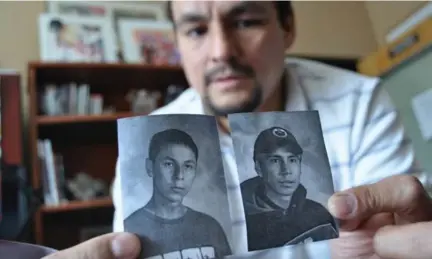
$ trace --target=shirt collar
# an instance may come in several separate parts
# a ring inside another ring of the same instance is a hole
[[[286,73],[287,73],[285,85],[287,94],[285,106],[285,111],[302,111],[309,110],[308,104],[306,98],[305,91],[303,85],[302,79],[297,72],[298,68],[296,64],[288,64],[286,67]]]
[[[294,192],[292,196],[290,204],[288,208],[286,209],[280,207],[274,203],[265,195],[265,191],[264,184],[262,184],[257,187],[255,194],[255,199],[258,206],[263,207],[269,207],[273,209],[273,210],[284,211],[294,210],[299,209],[306,197],[306,190],[305,188],[301,183]]]

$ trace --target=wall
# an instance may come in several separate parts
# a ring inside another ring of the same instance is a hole
[[[359,1],[332,2],[328,1],[292,1],[296,15],[297,31],[297,39],[290,52],[296,54],[320,56],[347,57],[358,57],[367,54],[377,48],[376,43],[383,44],[385,35],[391,28],[425,3],[420,1],[367,1],[363,2]],[[17,69],[25,76],[27,63],[30,60],[37,60],[39,56],[38,32],[37,23],[38,15],[45,10],[45,1],[31,1],[23,2],[13,1],[5,2],[0,0],[0,35],[4,35],[0,39],[0,68],[5,67]],[[333,14],[328,17],[328,13]]]
[[[423,169],[424,169],[432,176],[432,161],[431,157],[432,151],[432,141],[426,142],[422,137],[418,124],[411,107],[411,100],[415,95],[428,89],[432,88],[432,75],[429,70],[432,66],[432,47],[427,52],[404,63],[382,79],[382,85],[389,93],[400,113],[402,121],[415,148],[417,157]]]
[[[383,39],[389,28],[420,6],[423,2],[379,2],[369,1],[365,2],[355,1],[338,2],[324,1],[294,1],[293,4],[296,16],[297,32],[297,39],[290,53],[304,55],[335,57],[357,57],[368,54],[376,49],[376,39],[382,43]],[[39,59],[39,49],[37,21],[39,14],[45,10],[45,1],[29,1],[25,2],[13,1],[5,2],[0,0],[0,51],[0,68],[10,68],[17,69],[23,76],[23,83],[26,84],[27,61]]]
[[[371,21],[372,27],[373,32],[378,44],[381,45],[385,44],[385,35],[393,28],[398,24],[403,21],[411,14],[423,6],[428,1],[365,1],[364,4],[369,15]]]
[[[334,2],[330,1],[293,1],[293,5],[297,27],[297,38],[292,50],[290,52],[297,54],[301,54],[315,56],[321,56],[357,58],[370,52],[375,50],[376,43],[368,16],[363,2],[359,1],[338,1]]]
[[[37,60],[39,56],[38,53],[39,46],[38,41],[37,19],[39,14],[44,10],[44,2],[36,1],[28,2],[10,1],[8,2],[0,1],[0,69],[5,68],[16,69],[21,74],[22,98],[23,128],[27,128],[28,108],[28,99],[26,94],[27,76],[27,63],[31,60]],[[27,143],[27,135],[24,135],[24,142]]]
[[[362,2],[315,2],[295,1],[293,3],[296,14],[298,38],[291,52],[298,54],[321,56],[356,57],[366,54],[374,49],[376,45],[365,8]],[[26,76],[26,68],[28,60],[37,60],[39,56],[38,30],[37,23],[38,15],[45,10],[45,1],[28,2],[0,1],[0,35],[9,35],[5,37],[0,37],[0,67],[5,67],[17,69]],[[333,14],[329,20],[328,12]]]
[[[45,3],[41,1],[22,2],[14,1],[5,2],[1,1],[0,6],[0,68],[11,68],[16,69],[25,75],[28,60],[37,60],[39,56],[38,53],[39,48],[37,23],[38,15],[43,12]]]

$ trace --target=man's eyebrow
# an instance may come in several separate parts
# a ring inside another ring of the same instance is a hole
[[[238,16],[249,13],[256,14],[262,14],[267,12],[266,9],[261,3],[253,1],[241,1],[229,10],[227,14],[229,16]]]
[[[190,159],[191,160],[186,160],[185,163],[191,163],[195,164],[196,162],[194,160]]]
[[[277,154],[269,153],[265,153],[267,154],[263,154],[268,158],[281,158],[281,156]]]
[[[163,157],[162,158],[162,159],[167,160],[174,160],[171,156],[167,155]]]
[[[230,9],[227,13],[227,17],[233,17],[242,15],[248,13],[258,14],[262,14],[267,12],[266,8],[260,3],[252,1],[241,1]],[[209,20],[208,16],[202,14],[190,13],[186,13],[181,15],[179,19],[175,20],[175,26],[178,27],[188,23],[197,23],[204,22]]]
[[[200,14],[188,13],[184,13],[186,14],[182,14],[180,18],[174,22],[176,27],[180,27],[185,24],[192,23],[198,23],[203,22],[208,20],[209,19],[205,16]]]

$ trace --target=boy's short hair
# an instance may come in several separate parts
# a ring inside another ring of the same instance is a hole
[[[191,149],[194,154],[196,159],[198,159],[198,149],[195,143],[189,134],[183,131],[176,129],[170,129],[161,131],[152,136],[149,146],[149,159],[153,161],[155,160],[161,149],[170,144],[178,144],[183,145]]]

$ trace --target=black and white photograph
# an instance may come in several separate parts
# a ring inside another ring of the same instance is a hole
[[[217,125],[214,117],[202,115],[153,115],[118,119],[118,137],[120,177],[123,206],[123,216],[124,230],[138,235],[142,243],[142,253],[140,258],[164,259],[188,259],[221,258],[231,254],[231,223],[226,184],[221,155]]]
[[[235,155],[240,181],[240,186],[246,220],[249,252],[284,246],[332,239],[338,237],[339,229],[337,220],[327,211],[327,201],[334,192],[332,176],[324,141],[318,111],[300,111],[298,112],[277,112],[233,114],[228,116],[231,129]]]

